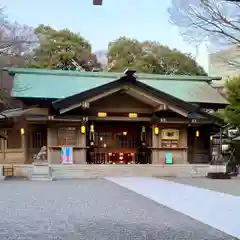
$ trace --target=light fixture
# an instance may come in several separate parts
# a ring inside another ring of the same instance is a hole
[[[106,148],[107,146],[108,145],[104,144],[103,147]]]
[[[100,141],[103,141],[103,137],[100,137]]]
[[[86,133],[86,129],[85,125],[81,125],[81,133],[84,134]]]
[[[138,114],[136,113],[129,113],[128,117],[129,115],[129,118],[137,118],[138,116]]]
[[[199,137],[200,135],[199,131],[197,129],[196,133],[196,137]]]
[[[158,127],[154,127],[154,134],[158,135],[159,133],[159,128]]]
[[[21,128],[20,130],[20,134],[23,135],[25,134],[25,132],[24,128]]]
[[[92,125],[94,124],[90,125],[90,132],[92,132],[93,134],[94,130],[94,125]]]
[[[126,136],[127,134],[126,130],[125,132],[124,130],[123,135]]]
[[[98,117],[106,117],[107,115],[107,113],[105,112],[98,112]]]
[[[210,136],[210,140],[212,141],[213,140],[213,136]]]

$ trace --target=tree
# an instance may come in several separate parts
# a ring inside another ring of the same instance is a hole
[[[22,25],[16,22],[11,22],[7,21],[5,14],[4,16],[3,8],[0,8],[0,56],[7,56],[22,57],[28,55],[33,49],[36,45],[38,41],[37,37],[34,32],[34,29],[26,25]]]
[[[0,8],[0,71],[5,67],[25,67],[29,59],[30,54],[37,45],[38,40],[34,32],[34,29],[28,26],[20,24],[16,22],[9,22],[4,14],[3,8]],[[13,103],[10,97],[10,93],[12,89],[12,79],[6,72],[1,72],[0,77],[0,101],[6,108]],[[2,104],[0,108],[2,109]]]
[[[233,126],[240,127],[240,76],[236,76],[229,79],[226,84],[226,96],[230,104],[225,108],[224,113],[225,118],[227,122],[233,125]]]
[[[240,1],[234,1],[206,0],[172,0],[172,6],[168,9],[170,16],[170,21],[175,25],[179,27],[181,33],[185,38],[187,40],[196,45],[204,41],[208,41],[216,46],[226,46],[234,44],[235,45],[240,45],[240,19],[239,15],[240,9]]]
[[[36,28],[35,32],[39,39],[40,44],[38,49],[35,51],[34,58],[30,66],[31,67],[43,68],[58,69],[74,69],[79,68],[80,70],[91,71],[96,68],[100,69],[100,64],[98,63],[95,55],[91,53],[91,47],[90,43],[78,34],[74,33],[67,29],[57,30],[49,26],[41,25]]]
[[[206,75],[204,69],[198,65],[193,57],[189,54],[185,54],[181,52],[176,49],[171,49],[156,42],[146,41],[142,42],[124,37],[121,37],[116,40],[109,43],[108,52],[109,71],[113,71],[122,72],[127,68],[132,68],[139,72],[147,73],[166,74],[181,74],[202,75]]]

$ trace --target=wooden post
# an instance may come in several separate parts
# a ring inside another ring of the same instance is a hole
[[[24,163],[25,164],[27,164],[29,162],[28,155],[28,144],[27,131],[26,127],[22,129],[24,129],[24,134],[22,134],[21,133],[21,132],[18,133],[22,135],[21,136],[21,140],[22,148]]]
[[[161,133],[156,134],[154,130],[154,128],[157,126],[153,125],[152,126],[152,164],[160,164],[160,156],[159,152],[160,142],[160,138],[159,134]]]

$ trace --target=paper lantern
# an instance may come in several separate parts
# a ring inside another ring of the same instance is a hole
[[[154,127],[154,132],[157,136],[159,133],[159,128],[158,127]]]
[[[81,133],[84,134],[86,133],[86,129],[85,125],[82,125],[81,128]]]
[[[138,114],[136,113],[129,113],[129,118],[137,118],[138,116]]]
[[[105,112],[98,112],[98,117],[107,117],[107,113]]]
[[[199,131],[197,129],[196,133],[196,137],[199,137],[200,135]]]
[[[21,128],[20,130],[20,134],[23,135],[25,134],[25,132],[24,128]]]

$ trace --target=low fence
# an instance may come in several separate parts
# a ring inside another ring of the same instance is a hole
[[[164,165],[142,164],[120,165],[101,165],[88,164],[84,165],[51,165],[53,175],[56,179],[67,178],[93,178],[116,177],[205,177],[208,172],[224,172],[226,169],[226,167],[222,165],[215,166],[213,165],[193,165],[189,164],[183,165]],[[33,168],[33,165],[13,165],[13,175],[16,177],[28,177],[31,172]]]
[[[116,153],[100,152],[88,151],[87,156],[87,163],[90,164],[110,164],[114,163],[123,164],[151,164],[152,162],[152,155],[151,151],[145,151],[134,153]]]

